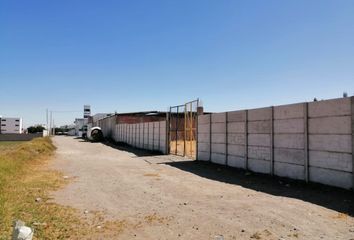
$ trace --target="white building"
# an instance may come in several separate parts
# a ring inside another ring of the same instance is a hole
[[[22,118],[16,118],[0,117],[0,134],[19,134],[23,133],[23,127]]]
[[[87,125],[88,121],[88,119],[84,118],[76,118],[74,123],[75,125],[75,129],[76,135],[81,137],[83,129],[84,126]]]

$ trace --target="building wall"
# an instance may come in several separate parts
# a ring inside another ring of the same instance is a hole
[[[115,114],[109,113],[99,113],[97,114],[96,114],[91,117],[92,119],[92,121],[93,123],[97,123],[98,120],[114,115]]]
[[[320,183],[349,189],[353,187],[354,178],[353,171],[353,110],[354,97],[306,103],[302,103],[272,107],[211,114],[198,116],[198,160],[202,160],[267,174]]]
[[[117,123],[127,123],[131,124],[134,123],[149,122],[153,122],[162,121],[166,120],[166,116],[165,114],[161,114],[159,115],[155,115],[149,116],[144,115],[144,116],[124,115],[117,115]]]
[[[23,128],[22,119],[20,118],[1,118],[1,133],[4,134],[19,134],[23,133]]]

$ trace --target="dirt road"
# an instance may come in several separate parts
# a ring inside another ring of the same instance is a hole
[[[354,201],[352,192],[319,186],[309,185],[277,179],[261,175],[249,174],[242,171],[206,163],[191,161],[173,156],[155,156],[123,147],[119,149],[100,143],[91,143],[69,137],[55,137],[54,142],[58,149],[52,166],[70,177],[76,177],[74,181],[60,191],[53,193],[56,202],[77,208],[83,211],[102,211],[107,218],[126,222],[124,231],[119,235],[119,239],[216,239],[220,235],[225,239],[354,239]]]

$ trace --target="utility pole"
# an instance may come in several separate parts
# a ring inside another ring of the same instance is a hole
[[[50,124],[49,131],[49,135],[52,135],[52,111],[50,111],[50,122],[49,126]]]
[[[48,107],[46,110],[46,128],[48,135],[49,133],[49,128],[48,123],[49,125],[48,120]]]
[[[53,119],[53,134],[52,132],[53,136],[55,136],[55,128],[54,117]]]

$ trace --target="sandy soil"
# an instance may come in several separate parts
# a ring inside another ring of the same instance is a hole
[[[69,137],[55,137],[54,142],[58,149],[52,166],[75,180],[60,191],[52,193],[56,202],[82,210],[105,212],[105,218],[127,222],[126,226],[118,239],[223,239],[216,236],[223,236],[224,239],[354,239],[354,194],[348,191],[316,185],[310,185],[267,176],[247,173],[243,171],[202,162],[192,161],[179,157],[150,155],[145,152],[123,147],[115,147],[108,144],[86,142]]]

